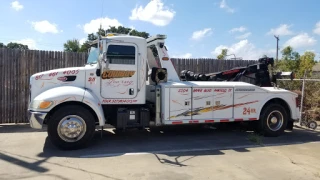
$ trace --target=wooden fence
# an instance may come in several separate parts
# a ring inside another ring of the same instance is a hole
[[[51,51],[21,50],[0,48],[0,120],[0,124],[7,123],[27,123],[27,112],[29,92],[29,77],[35,73],[52,69],[68,67],[81,66],[85,64],[88,53],[83,53],[61,52]],[[254,60],[226,60],[204,59],[171,59],[178,73],[180,74],[181,70],[188,69],[197,73],[204,73],[215,72],[231,68],[237,66],[244,66],[258,62]]]

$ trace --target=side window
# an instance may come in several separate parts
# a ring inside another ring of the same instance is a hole
[[[135,48],[134,46],[122,45],[109,45],[107,51],[107,58],[110,64],[121,64],[134,65],[135,63]]]

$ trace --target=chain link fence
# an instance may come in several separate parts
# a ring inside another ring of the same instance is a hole
[[[278,79],[277,83],[281,89],[282,88],[289,90],[298,94],[299,95],[301,114],[301,119],[300,124],[308,127],[314,129],[320,124],[320,75],[316,74],[313,74],[311,78],[297,79],[292,80],[286,79],[282,79],[284,80]]]

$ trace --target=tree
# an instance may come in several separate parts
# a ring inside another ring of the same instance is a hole
[[[78,40],[76,39],[72,39],[74,40],[69,40],[65,43],[64,44],[64,51],[71,52],[79,52],[80,48],[80,44]]]
[[[6,48],[6,45],[2,43],[0,43],[0,48]]]
[[[297,75],[300,77],[302,77],[304,74],[305,69],[308,73],[307,75],[311,76],[312,74],[312,69],[315,64],[316,64],[315,57],[315,53],[308,51],[306,51],[300,58],[299,69],[298,67]]]
[[[83,43],[78,51],[79,52],[87,52],[90,47],[90,45],[87,41]]]
[[[29,49],[27,45],[25,45],[18,43],[11,42],[7,44],[6,47],[6,48],[15,49],[28,50]]]
[[[315,59],[315,53],[308,51],[304,52],[304,53],[301,57],[300,54],[297,52],[293,51],[293,49],[289,46],[282,50],[282,54],[283,56],[282,58],[277,65],[279,71],[292,71],[296,73],[296,77],[299,78],[303,77],[304,73],[305,70],[309,72],[309,75],[311,75],[313,66],[314,66],[316,62]]]
[[[0,43],[0,48],[6,48],[15,49],[26,50],[30,49],[28,47],[28,45],[26,45],[19,43],[11,42],[6,45],[4,43]]]
[[[124,27],[122,26],[114,27],[116,26],[110,26],[109,28],[105,30],[101,28],[98,29],[97,34],[102,35],[100,36],[105,36],[107,32],[108,33],[112,33],[125,34],[129,34],[133,36],[137,36],[141,37],[146,38],[150,37],[150,34],[146,32],[142,31],[132,30],[134,29]],[[91,33],[92,34],[88,34],[88,39],[86,40],[92,41],[97,39],[98,38],[95,34]]]
[[[228,49],[222,49],[221,52],[221,54],[217,56],[217,59],[222,60],[224,60],[227,55],[228,51]]]
[[[284,71],[297,71],[299,67],[300,61],[300,56],[298,52],[294,51],[292,47],[291,46],[287,46],[281,51],[282,55],[282,57],[279,61],[277,65],[276,65],[279,70]]]
[[[91,34],[88,34],[87,39],[82,45],[80,45],[78,40],[77,39],[69,40],[65,43],[64,42],[64,47],[65,51],[76,52],[87,52],[87,51],[90,47],[90,46],[89,42],[98,39],[97,35],[93,33],[89,33]],[[117,27],[112,26],[107,29],[106,30],[101,28],[98,29],[97,32],[99,35],[104,36],[107,34],[105,33],[111,33],[126,34],[130,33],[130,35],[135,36],[144,37],[142,38],[147,38],[150,36],[149,33],[141,31],[133,30],[131,28],[127,28],[122,26],[119,26]]]
[[[144,31],[138,32],[140,31],[133,30],[130,28],[126,28],[122,26],[120,26],[117,28],[113,26],[111,27],[108,29],[107,28],[107,33],[112,33],[127,34],[130,32],[130,35],[134,36],[138,36],[141,37],[146,38],[150,37],[149,33],[143,32]]]

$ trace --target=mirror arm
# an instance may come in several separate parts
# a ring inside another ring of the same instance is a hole
[[[104,52],[103,55],[103,60],[106,64],[107,63],[107,59],[106,52]]]

